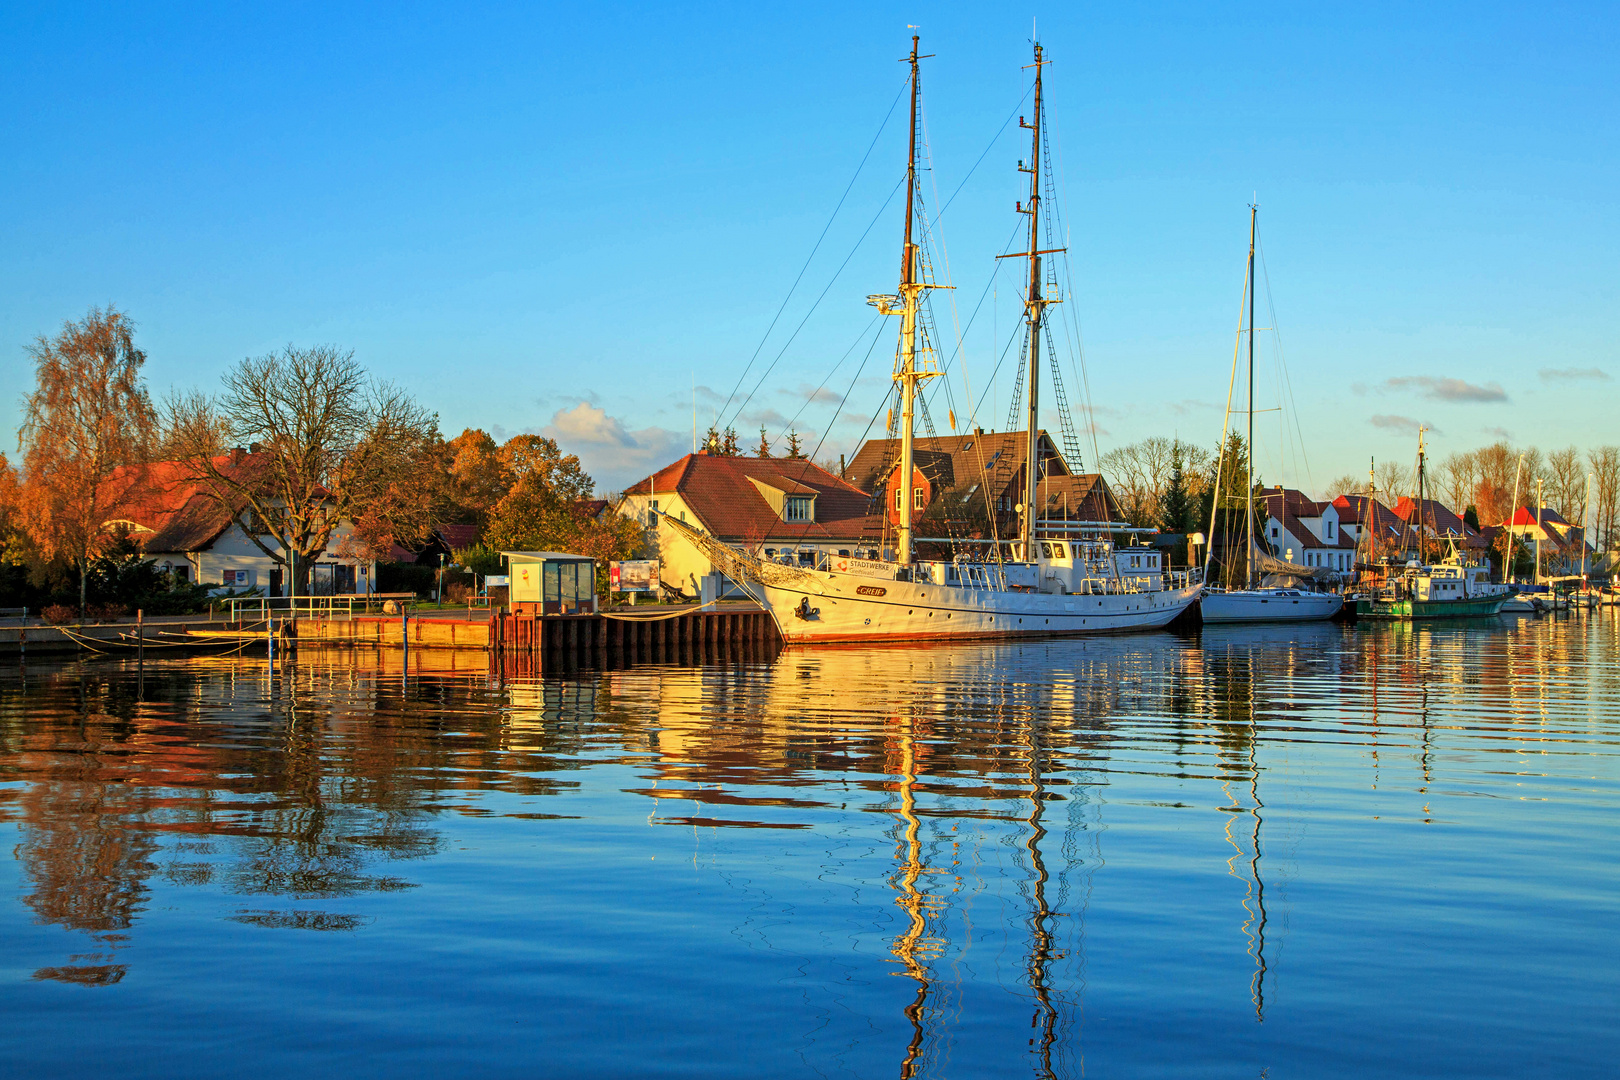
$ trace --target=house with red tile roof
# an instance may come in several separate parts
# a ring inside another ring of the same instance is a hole
[[[1264,530],[1264,539],[1276,558],[1313,569],[1325,568],[1339,574],[1347,574],[1355,568],[1355,537],[1343,529],[1338,506],[1333,502],[1312,500],[1300,491],[1279,486],[1261,491],[1260,500],[1267,514]]]
[[[1534,508],[1520,505],[1510,517],[1502,522],[1501,528],[1514,534],[1516,544],[1521,544],[1528,550],[1534,550],[1538,542],[1541,555],[1541,574],[1546,575],[1580,574],[1584,559],[1589,566],[1595,552],[1587,542],[1584,528],[1571,524],[1556,511],[1544,506],[1538,511]]]
[[[1332,505],[1337,509],[1340,530],[1349,532],[1357,555],[1354,563],[1363,564],[1369,562],[1369,541],[1371,545],[1371,561],[1380,561],[1401,551],[1415,552],[1418,547],[1417,535],[1409,524],[1392,509],[1376,499],[1364,494],[1346,494],[1334,499]]]
[[[915,513],[921,514],[943,497],[950,496],[956,506],[970,506],[985,518],[994,515],[999,536],[1013,535],[1017,530],[1018,506],[1024,499],[1028,436],[1026,431],[987,432],[977,427],[967,434],[917,438],[914,442],[914,473],[909,487]],[[1126,521],[1102,474],[1074,474],[1046,430],[1037,434],[1039,469],[1037,495],[1043,518],[1076,521]],[[843,470],[844,478],[881,501],[892,532],[899,523],[899,501],[907,494],[898,479],[901,440],[884,438],[867,441]]]
[[[1469,525],[1460,517],[1438,500],[1429,499],[1419,500],[1409,497],[1401,497],[1393,509],[1396,515],[1427,539],[1454,543],[1466,553],[1476,557],[1483,557],[1489,547],[1489,543],[1479,530]]]
[[[112,508],[104,527],[125,529],[146,557],[180,580],[219,584],[238,592],[256,588],[268,596],[287,595],[285,565],[267,554],[242,527],[230,509],[221,505],[187,462],[167,461],[119,468],[105,482]],[[375,578],[375,562],[345,553],[350,527],[346,522],[335,531],[327,548],[310,568],[310,589],[317,594],[368,593]],[[244,483],[266,470],[264,456],[235,449],[212,460],[222,472]],[[276,550],[279,543],[261,532],[257,539]]]
[[[701,579],[714,570],[706,556],[660,520],[666,515],[693,525],[726,543],[742,547],[768,558],[811,566],[830,556],[879,557],[884,522],[872,509],[869,494],[807,460],[698,454],[689,454],[624,490],[617,511],[642,522],[652,531],[661,564],[661,580],[694,594],[699,591]]]

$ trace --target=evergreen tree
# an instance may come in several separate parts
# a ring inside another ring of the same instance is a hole
[[[712,455],[720,455],[721,451],[721,435],[715,426],[711,425],[707,430],[702,445],[703,450]]]
[[[801,439],[799,435],[796,431],[790,429],[788,436],[788,452],[787,457],[794,460],[802,460],[806,457],[802,449]]]
[[[1160,500],[1159,527],[1167,532],[1180,533],[1193,531],[1192,525],[1193,507],[1185,473],[1185,454],[1178,441],[1171,449],[1171,470],[1168,484]]]
[[[756,454],[758,458],[771,458],[770,448],[766,433],[766,428],[762,425],[760,432],[760,442]]]
[[[739,442],[734,428],[728,427],[725,431],[720,453],[721,456],[735,457],[741,454]]]
[[[1474,505],[1470,504],[1466,508],[1463,515],[1463,522],[1469,527],[1477,531],[1479,527],[1479,517],[1477,509]]]
[[[1173,444],[1171,452],[1171,468],[1168,484],[1159,501],[1159,527],[1167,533],[1180,534],[1193,532],[1193,518],[1195,510],[1188,486],[1185,468],[1185,453],[1179,440]],[[1187,542],[1183,538],[1170,553],[1172,564],[1178,562],[1184,564],[1188,561],[1189,554]]]

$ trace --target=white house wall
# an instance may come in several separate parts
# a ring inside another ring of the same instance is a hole
[[[148,556],[160,567],[189,566],[191,580],[197,583],[220,584],[226,571],[248,571],[248,583],[237,588],[256,588],[268,593],[272,572],[281,566],[261,549],[234,521],[208,548],[194,552],[147,552]],[[356,567],[356,593],[375,591],[371,584],[375,579],[375,562],[357,558],[340,558],[324,553],[316,561],[322,564],[342,564]],[[342,543],[350,536],[352,529],[345,524],[335,531],[328,545],[328,551],[339,550]],[[286,594],[284,576],[282,593]]]

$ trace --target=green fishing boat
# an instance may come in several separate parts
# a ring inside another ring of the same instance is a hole
[[[1407,562],[1401,575],[1386,579],[1379,591],[1357,597],[1353,608],[1356,618],[1403,620],[1455,619],[1495,617],[1517,592],[1514,586],[1492,582],[1490,565],[1464,559],[1453,536],[1448,557],[1432,566],[1414,559]],[[1408,523],[1420,554],[1425,544],[1440,538],[1439,528],[1424,520],[1423,507],[1430,505],[1426,497],[1426,456],[1424,428],[1420,427],[1417,465],[1416,520]],[[1368,563],[1372,563],[1372,529],[1365,529],[1368,540]],[[1369,504],[1375,487],[1369,483]]]
[[[1441,564],[1431,566],[1409,563],[1404,573],[1376,594],[1357,598],[1355,608],[1356,618],[1412,620],[1491,617],[1499,614],[1503,606],[1517,591],[1513,586],[1492,583],[1490,567],[1467,563],[1455,554]]]

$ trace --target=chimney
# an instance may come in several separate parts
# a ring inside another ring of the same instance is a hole
[[[976,436],[982,436],[985,430],[981,427],[975,427],[973,430],[973,434]]]
[[[230,462],[233,466],[239,464],[245,452],[242,447],[234,447],[230,452],[229,458]]]

